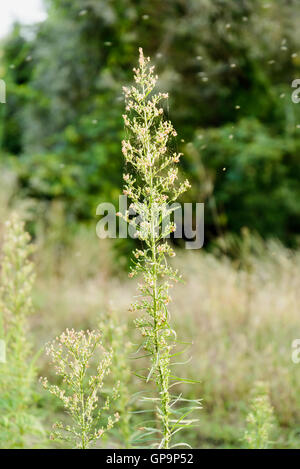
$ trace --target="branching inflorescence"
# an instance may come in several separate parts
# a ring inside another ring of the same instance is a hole
[[[157,404],[157,413],[161,422],[161,436],[160,447],[169,448],[173,434],[177,433],[187,422],[184,418],[190,411],[174,419],[174,406],[180,399],[170,395],[171,365],[172,352],[176,343],[176,332],[171,328],[168,307],[170,301],[169,290],[179,278],[178,273],[167,263],[167,258],[176,255],[166,240],[177,227],[170,220],[171,206],[190,186],[188,180],[178,183],[178,169],[176,165],[180,162],[181,153],[168,153],[168,143],[177,135],[170,121],[164,120],[161,102],[169,97],[166,93],[153,93],[158,77],[154,75],[154,67],[150,65],[150,59],[144,57],[142,49],[140,49],[139,67],[133,71],[136,86],[124,87],[126,113],[123,117],[129,136],[122,143],[122,150],[126,164],[132,170],[123,175],[125,184],[123,193],[131,199],[130,209],[137,217],[131,217],[130,211],[119,215],[125,219],[135,232],[135,236],[144,242],[144,249],[134,251],[134,266],[131,271],[130,278],[141,273],[143,277],[143,283],[139,285],[140,300],[133,304],[133,309],[143,314],[135,321],[144,339],[143,347],[151,357],[151,366],[146,381],[152,380],[156,382],[159,397],[154,400]]]

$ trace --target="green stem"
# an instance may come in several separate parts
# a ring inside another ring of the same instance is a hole
[[[155,236],[156,232],[155,211],[153,211],[153,165],[150,166],[149,183],[150,194],[149,205],[149,209],[151,216],[151,242],[152,262],[153,266],[152,268],[153,284],[152,297],[153,301],[154,337],[154,348],[155,352],[154,361],[154,365],[157,369],[158,373],[158,379],[157,383],[160,399],[160,407],[162,416],[164,441],[163,445],[164,449],[168,449],[171,437],[169,422],[169,409],[170,397],[168,387],[168,371],[166,374],[166,367],[169,363],[163,363],[162,365],[160,342],[159,338],[157,317],[158,313],[158,294],[157,290],[158,276],[156,269],[157,260],[156,257],[156,243]],[[149,156],[148,123],[146,112],[144,112],[144,118],[147,138],[147,142],[145,150],[147,160]],[[145,97],[144,85],[142,83],[143,89],[143,93]],[[167,360],[164,357],[163,360]]]
[[[160,401],[161,405],[162,417],[163,422],[164,446],[165,450],[169,448],[170,437],[169,418],[169,406],[170,398],[168,388],[168,377],[165,372],[165,366],[162,366],[161,361],[161,352],[159,343],[159,339],[157,321],[157,285],[156,262],[156,249],[155,242],[156,241],[152,240],[152,248],[153,270],[153,280],[154,284],[153,289],[153,302],[154,324],[154,337],[155,355],[156,353],[155,362],[157,365],[159,376],[159,383],[158,385],[161,397]]]
[[[164,448],[168,450],[170,439],[169,416],[169,406],[170,398],[168,390],[168,377],[165,372],[165,363],[162,367],[161,360],[161,354],[157,318],[158,309],[157,302],[158,304],[157,282],[158,278],[156,270],[156,265],[157,261],[156,256],[156,248],[155,233],[156,229],[155,220],[155,216],[152,211],[152,195],[153,183],[152,168],[151,166],[150,183],[151,194],[150,199],[151,227],[151,245],[153,268],[152,275],[153,273],[153,306],[154,328],[155,363],[157,367],[159,376],[158,386],[160,395],[160,403],[162,415],[164,440]]]

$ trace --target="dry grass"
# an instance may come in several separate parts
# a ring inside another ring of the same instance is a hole
[[[300,254],[291,252],[274,241],[264,246],[259,256],[248,257],[246,271],[240,268],[228,258],[215,256],[203,251],[196,252],[180,251],[174,261],[183,273],[185,282],[174,288],[172,308],[174,321],[182,339],[194,341],[190,351],[193,359],[184,367],[184,375],[202,382],[189,388],[190,397],[203,398],[204,408],[199,428],[193,431],[195,446],[240,446],[250,396],[255,380],[265,381],[269,384],[272,404],[281,429],[278,433],[278,447],[294,446],[300,420],[300,372],[291,359],[291,342],[300,336],[299,306],[300,302]],[[40,270],[35,296],[39,313],[33,319],[33,336],[40,346],[67,327],[82,328],[94,326],[100,315],[112,307],[118,311],[121,319],[127,318],[130,327],[133,331],[132,319],[128,309],[136,290],[135,282],[128,280],[125,274],[114,274],[110,242],[98,240],[92,230],[83,230],[69,249],[60,256],[58,264],[53,261],[53,247],[41,246],[36,259]],[[40,365],[44,374],[45,362],[41,359]],[[53,274],[59,263],[59,273]]]

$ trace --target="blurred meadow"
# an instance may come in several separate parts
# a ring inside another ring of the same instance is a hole
[[[142,365],[135,357],[139,342],[130,305],[137,294],[137,280],[128,279],[131,252],[140,242],[126,239],[99,239],[96,234],[96,207],[102,202],[113,202],[118,210],[118,198],[122,191],[123,160],[120,141],[124,138],[122,86],[132,84],[132,68],[136,66],[139,46],[152,58],[159,76],[159,91],[170,93],[164,116],[172,121],[178,133],[174,150],[184,153],[180,167],[181,177],[188,177],[193,187],[182,197],[181,202],[205,202],[205,244],[201,250],[186,250],[180,240],[171,241],[177,255],[171,262],[182,274],[184,280],[173,288],[170,309],[174,326],[183,342],[189,343],[176,368],[176,374],[197,381],[178,385],[188,398],[203,400],[197,426],[183,430],[186,439],[193,448],[245,448],[244,436],[254,391],[259,381],[266,385],[274,416],[270,448],[300,448],[300,366],[292,361],[292,342],[300,336],[300,105],[292,101],[292,81],[300,77],[300,36],[299,27],[300,3],[296,0],[228,0],[151,0],[46,0],[47,19],[30,27],[17,23],[0,42],[0,78],[6,82],[6,103],[0,105],[0,236],[2,245],[7,221],[15,211],[24,221],[35,249],[30,258],[35,264],[36,277],[33,289],[33,312],[30,316],[27,339],[31,344],[36,376],[28,405],[35,424],[19,423],[14,427],[15,439],[9,437],[10,413],[6,422],[5,377],[0,379],[0,447],[61,448],[46,436],[56,418],[65,418],[63,408],[58,401],[43,390],[38,381],[38,376],[47,376],[53,383],[57,379],[44,352],[45,345],[68,328],[91,330],[112,321],[112,337],[105,338],[127,353],[114,371],[124,377],[130,400],[128,412],[145,409],[139,397],[145,386],[136,375]],[[144,413],[131,413],[127,429],[117,425],[100,443],[99,447],[124,447],[129,433],[135,435],[143,424]]]

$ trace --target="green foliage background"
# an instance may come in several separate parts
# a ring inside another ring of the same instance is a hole
[[[277,237],[289,244],[296,244],[300,226],[300,187],[299,182],[300,106],[291,102],[291,82],[300,75],[299,29],[297,25],[300,3],[296,0],[278,0],[270,2],[262,0],[150,0],[47,0],[48,18],[44,23],[29,28],[18,24],[1,45],[1,77],[7,82],[7,104],[1,107],[1,166],[11,166],[17,173],[23,194],[47,203],[56,200],[63,202],[68,221],[94,219],[96,207],[102,201],[117,202],[120,191],[123,165],[120,144],[124,131],[122,120],[123,102],[121,87],[132,79],[132,67],[136,64],[138,46],[156,62],[162,90],[170,92],[169,106],[165,111],[179,132],[177,147],[186,154],[183,169],[194,185],[188,200],[206,203],[206,236],[208,240],[228,231],[238,233],[244,225],[266,237]]]

